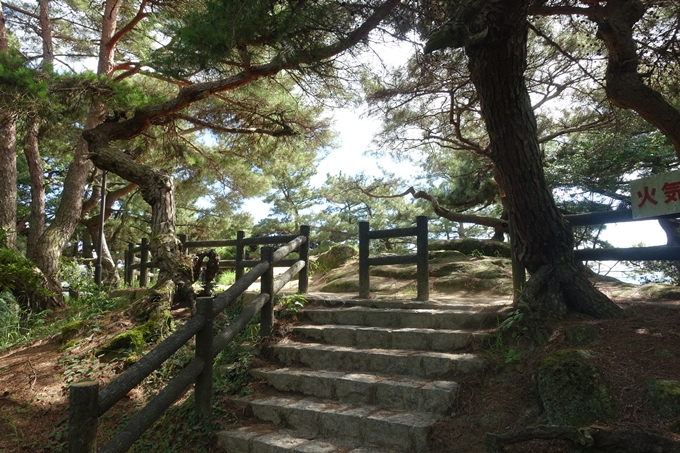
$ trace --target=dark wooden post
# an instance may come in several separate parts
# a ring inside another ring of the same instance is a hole
[[[266,336],[270,335],[273,329],[274,317],[274,302],[273,304],[274,292],[273,257],[273,248],[269,246],[261,248],[261,260],[269,262],[269,267],[265,273],[261,276],[261,294],[267,294],[270,296],[268,301],[263,307],[261,311],[261,317],[260,336]]]
[[[205,363],[203,370],[196,379],[195,384],[195,409],[199,416],[204,420],[209,419],[212,415],[212,390],[213,377],[212,373],[213,367],[213,301],[212,297],[197,298],[197,315],[205,317],[206,320],[202,328],[196,335],[196,357],[202,359]]]
[[[134,261],[134,256],[132,252],[134,245],[133,243],[128,242],[128,248],[125,254],[124,277],[124,281],[126,285],[132,286],[132,271],[131,267]]]
[[[181,243],[181,250],[184,255],[188,255],[188,249],[185,245],[188,239],[188,236],[185,234],[179,234],[178,237]]]
[[[98,419],[98,396],[99,384],[95,381],[82,381],[71,385],[69,389],[69,420],[68,449],[69,453],[95,453],[97,450],[96,443]]]
[[[513,301],[517,302],[526,281],[526,271],[524,267],[517,259],[515,253],[515,236],[513,223],[509,221],[509,231],[511,250],[511,263],[512,269],[513,291]]]
[[[429,274],[428,251],[428,220],[427,216],[418,216],[417,219],[417,289],[417,300],[421,301],[425,301],[429,299]]]
[[[359,296],[363,298],[370,298],[370,287],[369,266],[368,262],[369,254],[369,222],[365,221],[361,221],[359,224]]]
[[[140,261],[140,274],[139,278],[140,282],[140,287],[146,287],[148,282],[147,271],[147,267],[146,265],[148,261],[149,239],[147,238],[142,238],[141,242]]]
[[[299,276],[299,280],[298,289],[299,293],[307,293],[308,289],[309,267],[309,253],[310,231],[310,226],[302,225],[300,228],[300,235],[306,236],[306,241],[300,246],[299,251],[299,258],[305,262],[304,268],[300,271]]]
[[[242,263],[244,256],[244,246],[243,242],[245,235],[245,231],[237,231],[236,257],[235,258],[236,263],[235,266],[235,281],[238,281],[242,277],[244,273],[244,269]]]

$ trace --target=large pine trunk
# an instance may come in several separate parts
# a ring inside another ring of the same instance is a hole
[[[518,300],[518,304],[528,309],[535,320],[541,323],[564,316],[568,308],[597,317],[614,317],[619,315],[620,309],[588,281],[584,271],[574,260],[573,248],[574,244],[571,228],[559,212],[544,177],[542,154],[538,144],[536,123],[524,77],[526,66],[528,0],[516,0],[498,3],[487,17],[489,28],[487,38],[466,48],[472,80],[480,96],[482,111],[491,143],[490,156],[501,175],[501,184],[506,196],[509,218],[515,232],[514,253],[531,275]]]

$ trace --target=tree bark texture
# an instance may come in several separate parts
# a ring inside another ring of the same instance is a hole
[[[13,112],[0,112],[0,169],[2,169],[2,177],[0,177],[0,227],[5,233],[5,243],[0,245],[15,249],[16,245],[17,213],[16,207],[17,189],[16,181],[17,177],[16,160],[16,120]],[[7,52],[9,48],[6,33],[5,19],[2,10],[2,5],[0,1],[0,52]]]
[[[646,7],[641,0],[609,0],[601,15],[596,15],[592,18],[598,25],[597,37],[602,40],[608,50],[608,61],[605,79],[606,83],[605,88],[609,100],[618,107],[634,110],[644,119],[659,129],[671,142],[679,159],[680,157],[680,112],[665,100],[661,94],[647,85],[638,71],[639,61],[636,42],[633,37],[633,27],[644,15]]]
[[[526,306],[538,322],[562,318],[568,308],[598,317],[615,317],[621,310],[604,295],[595,289],[574,261],[572,230],[558,211],[545,179],[543,168],[543,158],[538,142],[536,121],[524,79],[524,72],[526,68],[528,0],[514,0],[495,4],[487,16],[488,34],[482,41],[466,47],[471,77],[480,97],[482,113],[490,139],[491,147],[490,156],[499,172],[510,221],[516,234],[513,248],[517,258],[532,275],[518,300],[518,304]]]
[[[45,226],[45,193],[44,170],[42,160],[39,151],[39,142],[38,138],[40,122],[40,118],[36,115],[28,118],[26,124],[26,131],[24,149],[24,155],[27,161],[30,180],[31,201],[26,256],[30,259],[34,259],[34,256],[40,236],[43,234]]]

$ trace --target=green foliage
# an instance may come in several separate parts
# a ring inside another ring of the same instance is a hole
[[[497,334],[489,344],[488,355],[498,362],[509,363],[519,362],[523,359],[520,350],[520,338],[528,331],[528,327],[520,327],[519,325],[524,318],[524,314],[518,309],[510,312],[505,320],[499,324]],[[519,363],[515,366],[519,371]]]
[[[222,286],[228,286],[232,285],[235,281],[235,270],[222,270],[217,276],[216,280],[216,284]]]
[[[300,294],[296,294],[288,296],[280,296],[276,298],[276,307],[278,311],[278,316],[282,318],[292,317],[298,314],[300,310],[302,310],[307,303],[307,299]]]
[[[0,248],[0,292],[12,292],[20,305],[25,308],[31,307],[38,298],[49,297],[53,294],[45,288],[45,281],[42,275],[33,262],[25,258],[17,252],[8,248]]]
[[[20,308],[12,293],[8,291],[0,292],[0,350],[7,346],[15,343],[20,337],[21,331]]]

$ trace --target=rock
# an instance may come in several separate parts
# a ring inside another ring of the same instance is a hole
[[[594,326],[586,324],[579,324],[568,329],[566,333],[566,339],[568,343],[574,346],[588,346],[600,343],[600,338],[596,328]]]
[[[604,379],[602,372],[596,367],[585,360],[592,353],[582,350],[560,350],[543,360],[539,369],[538,378],[539,394],[550,423],[556,425],[563,425],[579,427],[587,426],[598,420],[603,421],[616,416],[618,409]]]
[[[465,275],[457,274],[437,279],[433,284],[434,290],[441,292],[448,293],[460,291],[469,292],[477,292],[488,291],[501,285],[506,280],[493,278],[485,279],[475,278]]]
[[[443,250],[439,251],[430,251],[428,254],[428,258],[430,265],[442,263],[450,263],[460,261],[467,261],[471,258],[460,251],[454,250]]]
[[[650,283],[640,286],[639,289],[640,293],[646,296],[654,298],[660,298],[665,299],[676,300],[680,299],[680,287],[672,285],[668,285],[659,283]]]
[[[359,277],[354,275],[354,276],[340,278],[328,283],[320,288],[320,292],[341,293],[359,293]],[[395,289],[395,287],[389,279],[382,279],[379,277],[373,277],[370,281],[369,292],[382,292]]]
[[[510,258],[511,254],[509,243],[472,238],[464,238],[448,241],[444,240],[438,241],[430,241],[429,246],[429,250],[456,250],[470,256],[489,256]]]
[[[355,257],[358,253],[353,247],[343,244],[334,245],[330,250],[319,255],[316,260],[316,269],[322,272],[326,272],[339,267]]]
[[[680,381],[663,379],[650,378],[646,381],[647,391],[651,401],[652,406],[664,417],[669,418],[676,418],[680,417]]]
[[[369,272],[370,276],[377,276],[398,279],[402,279],[413,280],[417,279],[417,265],[381,265],[379,266],[371,266]]]

